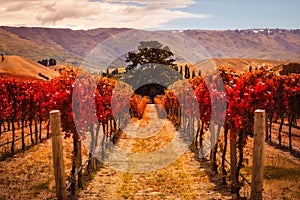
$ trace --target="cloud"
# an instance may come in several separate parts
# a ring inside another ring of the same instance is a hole
[[[59,21],[61,21],[65,19],[74,19],[74,21],[83,17],[89,17],[93,15],[97,15],[99,12],[99,10],[95,9],[93,6],[94,3],[90,3],[86,4],[86,2],[76,1],[56,1],[58,2],[45,3],[44,6],[44,12],[36,15],[36,20],[42,23],[43,24],[53,23],[54,24]]]
[[[112,0],[104,0],[105,2],[118,3],[131,3],[143,5],[151,5],[156,4],[162,6],[160,7],[175,8],[183,8],[191,5],[195,3],[195,1],[191,0],[137,0],[118,0],[120,1]]]
[[[163,28],[162,24],[166,23],[172,20],[179,19],[197,18],[200,19],[209,17],[208,15],[181,11],[180,8],[184,8],[196,3],[192,0],[138,0],[121,0],[117,1],[113,0],[103,0],[99,1],[95,0],[90,1],[88,0],[17,0],[13,1],[6,1],[1,3],[0,14],[0,25],[8,25],[27,24],[27,26],[36,26],[61,27],[70,28],[70,24],[72,24],[71,28],[80,29],[88,29],[100,27],[127,27],[144,29],[145,28]]]

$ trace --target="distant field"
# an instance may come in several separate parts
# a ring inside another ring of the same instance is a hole
[[[248,70],[249,70],[250,65],[254,71],[255,68],[259,68],[262,66],[266,66],[270,69],[274,69],[274,72],[278,72],[281,68],[280,65],[290,63],[286,61],[281,61],[269,60],[261,59],[241,58],[213,58],[211,59],[207,59],[200,62],[193,67],[190,67],[197,70],[196,71],[200,69],[202,71],[211,69],[215,66],[216,67],[223,67],[225,66],[235,70],[238,72],[244,72]],[[189,67],[192,65],[185,63],[179,63],[178,66],[183,66],[187,64]]]
[[[16,78],[21,79],[29,78],[32,79],[45,79],[38,75],[41,73],[50,78],[50,79],[54,77],[59,75],[59,73],[49,68],[39,64],[29,59],[18,56],[4,56],[4,61],[0,63],[0,77]]]

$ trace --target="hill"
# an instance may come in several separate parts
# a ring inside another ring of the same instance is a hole
[[[37,63],[29,59],[18,56],[5,56],[3,62],[0,63],[0,77],[7,77],[20,78],[41,79],[45,80],[43,77],[39,76],[39,72],[40,73],[46,76],[51,79],[52,78],[59,75],[59,73],[51,69]]]
[[[184,33],[200,43],[199,44],[203,46],[212,57],[217,58],[250,58],[271,60],[288,61],[300,61],[300,30],[270,29],[250,29],[248,30],[237,30],[233,31],[229,30],[225,31],[212,31],[194,30],[190,30],[184,31]]]
[[[233,69],[239,72],[244,72],[248,70],[251,65],[252,69],[259,68],[262,66],[266,66],[270,69],[274,69],[274,71],[278,71],[277,67],[281,65],[289,63],[286,61],[279,61],[260,59],[238,58],[214,58],[212,59],[208,59],[201,62],[196,65],[199,68],[203,68],[207,69],[212,66],[211,65],[212,61],[218,67],[220,67],[225,66]]]
[[[21,35],[21,36],[7,31],[0,28],[0,52],[6,55],[16,55],[28,58],[35,61],[52,58],[55,58],[59,62],[64,63],[68,63],[74,65],[79,65],[82,60],[83,60],[82,56],[73,53],[66,50],[59,45],[55,44],[40,43],[34,40],[27,39]],[[39,36],[45,40],[43,41],[49,41],[46,37]]]
[[[80,65],[85,56],[100,43],[104,40],[123,31],[130,30],[123,28],[101,28],[89,30],[56,29],[50,28],[19,27],[0,26],[0,51],[10,55],[13,54],[23,56],[35,60],[39,60],[51,57],[63,63],[68,63],[76,66]],[[249,29],[247,30],[226,30],[222,31],[204,30],[191,30],[179,31],[192,38],[208,51],[211,57],[218,58],[248,58],[283,61],[300,61],[300,30],[272,29]],[[175,31],[169,31],[170,34]]]

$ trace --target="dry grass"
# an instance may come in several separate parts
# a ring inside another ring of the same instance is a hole
[[[0,73],[4,73],[8,75],[8,77],[11,73],[14,77],[16,75],[37,79],[42,79],[44,80],[45,79],[41,77],[37,74],[41,73],[45,75],[51,79],[52,78],[59,75],[59,73],[49,68],[39,64],[36,62],[29,59],[18,56],[9,56],[5,55],[5,57],[4,61],[0,63]]]
[[[272,146],[265,144],[265,151],[264,174],[264,187],[263,198],[268,200],[279,199],[291,199],[295,200],[300,199],[300,160],[292,155],[288,152],[285,152]],[[247,178],[251,181],[252,160],[252,152],[253,140],[249,139],[247,143],[245,157],[248,163],[247,165],[245,161],[245,168],[242,169],[243,173],[246,174]]]
[[[55,198],[54,174],[53,169],[52,153],[52,149],[51,140],[47,140],[42,143],[33,147],[24,153],[20,154],[1,162],[0,167],[0,199],[38,199]],[[69,177],[71,167],[72,147],[72,138],[63,139],[65,170],[66,170],[67,178]]]
[[[279,199],[291,199],[295,200],[300,199],[300,159],[296,157],[289,152],[284,150],[279,149],[275,146],[265,143],[264,182],[264,187],[263,198],[268,200]],[[247,140],[247,143],[244,149],[244,159],[243,166],[241,170],[242,174],[251,182],[252,167],[253,143],[253,139],[249,137]],[[300,130],[294,127],[292,130],[293,135],[292,140],[293,144],[293,148],[299,151],[300,147],[300,139],[299,141]],[[250,186],[244,181],[240,177],[240,181],[242,181],[242,188],[240,191],[241,196],[244,196],[250,198]],[[273,124],[272,135],[272,141],[277,143],[278,130],[279,124]],[[282,133],[283,139],[283,145],[288,145],[288,138],[286,133]],[[229,141],[228,144],[226,158],[230,162],[230,156]],[[226,164],[227,176],[229,181],[229,177],[230,169],[228,164]],[[221,166],[221,158],[217,155],[217,162],[219,166]],[[223,129],[220,137],[220,141],[223,141]],[[284,125],[283,131],[287,132],[288,127]],[[219,147],[219,152],[222,145],[220,142]],[[222,173],[220,168],[219,169],[219,173]]]
[[[265,199],[300,199],[300,161],[296,158],[295,158],[287,152],[283,152],[268,145],[267,145],[266,151],[266,155],[264,175],[264,191]]]
[[[136,139],[134,139],[134,144],[131,150],[132,152],[137,153],[145,153],[152,152],[156,151],[165,147],[173,140],[175,136],[174,132],[170,132],[170,131],[166,124],[162,129],[162,130],[158,132],[155,136],[145,139],[140,139],[142,138]]]
[[[99,170],[97,174],[87,187],[86,189],[80,192],[79,199],[231,199],[228,186],[219,187],[220,177],[211,177],[209,162],[200,162],[196,159],[192,150],[188,150],[175,161],[161,169],[149,172],[139,173],[131,173],[124,171],[118,171],[107,165]],[[146,138],[135,138],[130,136],[131,134],[123,133],[121,138],[118,143],[119,147],[134,153],[149,153],[154,152],[164,147],[174,139],[176,132],[174,127],[168,120],[162,127],[162,129],[153,136]],[[155,128],[158,122],[157,118],[150,117],[149,126]],[[143,124],[143,120],[149,121],[146,112],[143,119],[138,121],[133,120],[131,123]],[[146,132],[147,128],[143,127],[136,131]]]
[[[53,171],[51,145],[50,141],[43,142],[44,143],[34,147],[24,154],[20,154],[16,156],[5,161],[1,162],[0,171],[1,174],[0,179],[0,195],[2,199],[27,199],[31,198],[35,199],[39,199],[47,197],[55,196],[54,185],[54,178],[52,177]],[[68,165],[67,161],[65,165]]]
[[[298,128],[292,128],[292,142],[293,150],[300,152],[300,129]],[[282,128],[281,136],[282,138],[282,146],[286,148],[288,148],[289,144],[288,129],[288,124],[287,120],[286,120]],[[278,145],[279,144],[278,139],[278,135],[280,123],[272,123],[272,142],[274,145]],[[299,121],[298,122],[299,124]]]
[[[0,147],[0,160],[5,159],[6,157],[11,155],[11,143],[10,143],[12,140],[12,131],[4,131],[0,136],[0,144],[8,143],[5,145]],[[17,125],[17,123],[15,123],[15,142],[14,146],[15,150],[15,154],[20,153],[18,152],[22,151],[22,136],[21,127],[20,129]],[[31,148],[32,142],[31,144],[31,139],[29,126],[25,126],[27,127],[24,127],[24,136],[25,134],[24,142],[26,147],[25,149]],[[43,123],[42,126],[42,132],[41,136],[42,140],[45,140],[47,137],[47,123]],[[35,143],[35,134],[34,125],[33,123],[32,130],[32,137]],[[39,142],[40,142],[39,138],[38,141]]]
[[[86,189],[80,192],[79,199],[160,199],[231,199],[231,195],[227,186],[219,187],[217,182],[221,181],[217,178],[212,180],[209,172],[209,163],[207,162],[199,163],[194,157],[194,153],[190,150],[189,150],[177,160],[163,169],[151,172],[141,173],[132,173],[116,171],[106,166],[99,171],[92,182],[88,185]]]
[[[286,61],[281,61],[271,60],[261,59],[241,58],[213,58],[211,59],[206,59],[195,65],[197,66],[192,66],[188,63],[179,63],[179,65],[183,66],[187,64],[187,65],[193,69],[200,69],[203,71],[211,69],[215,65],[216,67],[220,67],[225,66],[235,70],[238,72],[242,73],[248,71],[250,66],[251,66],[254,71],[255,68],[259,68],[263,65],[267,66],[270,70],[274,68],[274,72],[277,72],[281,69],[276,66],[289,63]]]
[[[220,186],[220,176],[213,176],[211,172],[209,162],[205,161],[201,162],[195,159],[195,155],[192,150],[187,150],[183,155],[174,162],[162,169],[151,172],[141,173],[132,173],[117,171],[106,165],[104,166],[96,173],[91,181],[85,185],[85,189],[79,193],[79,199],[191,199],[232,199],[227,185]],[[51,141],[47,140],[41,144],[35,146],[23,154],[19,154],[0,163],[0,199],[43,199],[55,197],[52,157]],[[263,195],[264,199],[300,199],[300,160],[292,156],[289,152],[285,152],[272,146],[266,144],[264,180],[264,191]],[[138,138],[134,139],[123,134],[118,145],[134,152],[141,152],[145,153],[155,151],[163,147],[174,138],[175,132],[173,128],[168,124],[164,124],[163,128],[154,136],[147,138]],[[251,180],[252,152],[253,139],[249,139],[245,151],[245,166],[242,170],[248,179]],[[72,150],[72,139],[63,139],[65,165],[67,175],[70,174]],[[148,120],[147,126],[142,127],[142,130],[154,121],[146,115],[145,119],[139,120],[133,120],[133,123],[140,123],[144,120]],[[245,187],[241,191],[242,196],[249,196],[249,188]]]

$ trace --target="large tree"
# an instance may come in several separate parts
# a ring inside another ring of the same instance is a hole
[[[167,65],[175,69],[176,65],[174,62],[175,61],[173,57],[174,55],[172,51],[170,50],[168,46],[164,46],[160,43],[157,41],[141,41],[139,46],[138,47],[138,52],[129,52],[126,58],[126,62],[130,63],[126,68],[127,71],[133,69],[139,65],[144,66],[147,64],[147,66],[154,64],[158,64]]]
[[[178,73],[177,65],[174,62],[173,54],[169,47],[163,45],[157,41],[142,41],[138,47],[138,51],[134,52],[128,52],[126,59],[126,62],[128,62],[128,66],[126,68],[127,74],[120,79],[130,85],[131,85],[136,92],[144,96],[146,94],[153,99],[156,94],[161,94],[161,90],[162,90],[183,77]],[[149,88],[156,88],[156,92],[151,92]]]

